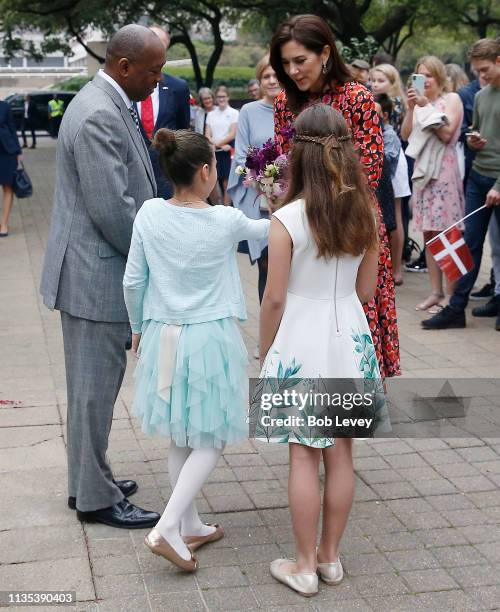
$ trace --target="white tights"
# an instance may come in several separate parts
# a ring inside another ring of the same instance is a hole
[[[216,466],[223,451],[222,449],[210,448],[193,449],[186,447],[179,447],[172,441],[168,456],[168,464],[170,479],[173,491],[164,512],[155,527],[183,559],[190,559],[191,555],[189,550],[182,539],[182,535],[190,535],[205,536],[214,531],[214,527],[204,525],[200,519],[197,509],[195,499],[204,484]]]

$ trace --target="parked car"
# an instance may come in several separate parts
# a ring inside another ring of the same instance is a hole
[[[56,92],[59,98],[64,101],[65,110],[76,94],[75,92],[68,92],[52,90],[39,91],[28,92],[30,96],[35,103],[36,108],[35,121],[35,129],[38,131],[44,131],[49,132],[48,103]],[[15,93],[7,97],[4,101],[8,102],[11,108],[15,124],[17,130],[21,130],[21,125],[24,109],[24,98],[25,94]]]

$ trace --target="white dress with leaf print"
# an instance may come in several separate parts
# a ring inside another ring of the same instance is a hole
[[[318,258],[316,245],[310,231],[305,211],[305,201],[300,199],[285,206],[273,214],[290,234],[293,244],[293,250],[285,310],[274,341],[266,357],[260,376],[262,378],[276,379],[286,387],[286,379],[290,377],[304,379],[335,378],[351,379],[356,378],[380,379],[380,375],[371,336],[365,314],[355,290],[357,273],[362,257],[346,255],[329,259]],[[294,431],[285,435],[272,435],[270,440],[284,443],[296,442],[322,448],[334,445],[334,438],[309,438],[306,432]]]

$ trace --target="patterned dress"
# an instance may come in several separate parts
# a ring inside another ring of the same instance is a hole
[[[462,123],[461,119],[451,140],[446,145],[442,160],[439,178],[429,181],[423,189],[416,190],[412,196],[413,216],[413,226],[415,231],[442,231],[458,221],[464,216],[464,194],[463,185],[460,173],[456,144],[458,140]],[[433,104],[436,110],[444,113],[446,109],[444,97],[439,97]],[[435,134],[433,138],[439,138]]]
[[[342,113],[352,133],[354,146],[359,151],[360,159],[370,187],[375,190],[380,178],[383,160],[383,139],[372,95],[365,87],[355,82],[349,82],[317,94],[311,94],[307,105],[318,103],[328,104]],[[395,294],[390,251],[386,229],[382,219],[380,208],[374,195],[374,205],[377,211],[380,244],[378,282],[375,297],[364,308],[372,336],[380,372],[382,378],[400,375],[400,360],[398,332],[395,301]],[[288,153],[292,144],[293,134],[293,126],[296,116],[287,106],[286,92],[282,91],[278,96],[275,103],[275,138],[280,145],[283,153]]]

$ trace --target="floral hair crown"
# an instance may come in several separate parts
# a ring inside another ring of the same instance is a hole
[[[351,141],[351,135],[336,137],[332,134],[324,137],[304,135],[295,135],[294,140],[301,142],[309,142],[323,146],[332,143],[332,148],[340,148],[339,142]]]

